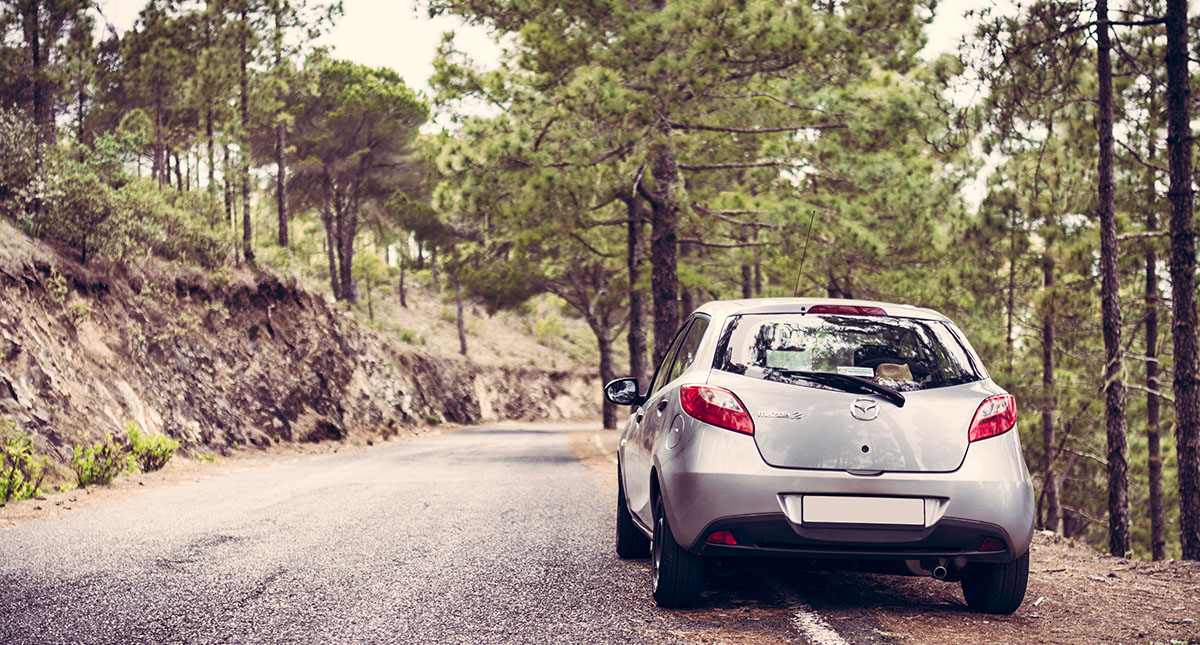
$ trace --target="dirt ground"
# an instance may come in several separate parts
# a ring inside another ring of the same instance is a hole
[[[831,590],[819,603],[813,602],[831,626],[850,642],[887,642],[990,645],[1009,643],[1200,643],[1200,562],[1175,561],[1145,562],[1103,555],[1086,545],[1046,532],[1035,535],[1028,588],[1024,603],[1014,615],[1001,617],[976,614],[967,609],[959,586],[929,579],[847,572],[822,572],[822,586]],[[581,460],[607,476],[616,485],[615,451],[620,432],[599,430],[574,432],[570,442]],[[865,636],[859,625],[873,625]],[[720,639],[716,642],[738,642],[743,639]]]

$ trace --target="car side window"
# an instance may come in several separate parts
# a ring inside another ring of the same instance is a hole
[[[670,380],[669,376],[671,371],[670,367],[673,363],[674,358],[681,344],[685,339],[687,335],[684,331],[691,321],[686,321],[665,355],[663,360],[658,369],[651,388],[648,394],[652,395],[660,389]]]
[[[703,317],[697,317],[678,350],[667,382],[673,380],[685,371],[694,363],[699,346],[710,321]]]

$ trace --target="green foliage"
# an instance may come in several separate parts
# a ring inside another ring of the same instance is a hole
[[[559,347],[565,334],[565,327],[562,320],[555,313],[551,313],[546,316],[540,317],[534,322],[533,331],[535,337],[539,343],[552,347]]]
[[[143,433],[135,423],[130,422],[125,425],[129,438],[129,444],[132,455],[142,472],[152,472],[162,469],[173,455],[174,451],[180,446],[179,442],[164,435]]]
[[[44,283],[45,288],[52,300],[61,306],[65,304],[69,289],[66,280],[57,267],[50,266],[49,274]]]
[[[33,498],[39,494],[41,484],[46,472],[47,458],[34,452],[32,439],[23,430],[17,429],[15,422],[6,418],[0,420],[0,501],[19,500]]]
[[[319,52],[308,59],[305,72],[308,80],[299,97],[289,159],[294,174],[289,187],[296,204],[321,211],[322,222],[337,247],[338,276],[330,276],[334,294],[345,300],[357,299],[353,284],[346,282],[354,270],[355,239],[361,213],[375,210],[398,193],[415,192],[423,174],[411,150],[420,125],[428,118],[428,108],[422,98],[409,88],[395,71],[332,59]]]
[[[223,216],[220,204],[208,193],[197,191],[186,192],[162,191],[150,181],[134,180],[122,187],[118,194],[120,206],[129,224],[121,231],[120,257],[124,258],[137,253],[153,254],[163,258],[196,264],[206,268],[216,268],[231,255],[235,246],[234,234],[226,227],[217,225]]]
[[[66,307],[65,312],[67,318],[73,326],[85,321],[89,320],[93,311],[93,306],[90,302],[82,301],[78,301],[72,303]]]
[[[102,441],[95,442],[92,446],[76,445],[71,463],[76,474],[78,485],[84,487],[109,484],[121,473],[131,469],[134,464],[131,457],[129,443],[108,433]]]
[[[45,236],[67,243],[80,252],[82,261],[86,262],[92,252],[111,252],[113,244],[118,241],[122,223],[116,217],[119,211],[114,191],[99,175],[83,164],[67,161],[60,173],[55,176],[55,193],[46,211],[41,217],[40,228]]]
[[[27,116],[6,109],[0,109],[0,141],[5,142],[0,148],[0,214],[20,221],[37,200],[45,196],[44,176],[36,172],[37,166],[34,130]]]

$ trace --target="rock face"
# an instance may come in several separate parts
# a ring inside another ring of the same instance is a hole
[[[72,445],[111,433],[122,434],[127,422],[180,439],[184,450],[224,452],[231,447],[290,441],[313,441],[404,432],[437,422],[472,423],[505,419],[559,419],[593,417],[599,414],[598,383],[588,374],[474,366],[470,361],[402,351],[385,343],[325,299],[271,273],[248,269],[210,275],[191,268],[117,265],[96,260],[84,267],[0,222],[0,417],[7,417],[32,434],[39,449],[68,462]]]

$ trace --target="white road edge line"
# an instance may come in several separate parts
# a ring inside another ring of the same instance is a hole
[[[796,594],[779,583],[773,582],[774,591],[788,601],[790,608],[794,613],[791,618],[792,625],[814,645],[850,645],[843,638],[810,607],[798,599]]]
[[[796,628],[816,645],[849,645],[844,639],[814,612],[809,608],[798,603],[793,605],[792,609],[796,611],[791,621]]]
[[[606,452],[605,448],[599,436],[595,434],[592,435],[592,440],[594,444],[602,453]],[[617,457],[613,456],[609,458],[614,464],[618,463]]]

